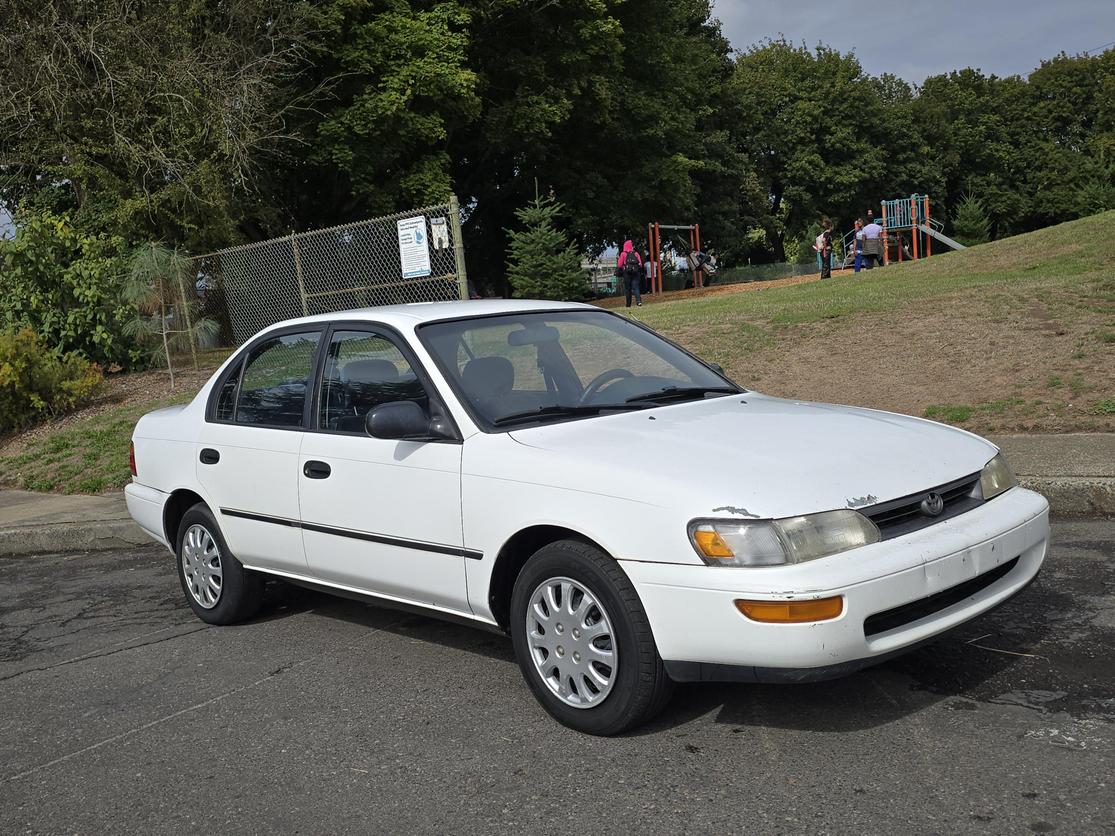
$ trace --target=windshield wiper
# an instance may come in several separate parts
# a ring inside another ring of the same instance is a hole
[[[628,404],[644,401],[654,401],[673,398],[681,398],[706,395],[710,393],[725,394],[739,394],[742,390],[736,387],[722,386],[710,386],[706,387],[696,386],[684,387],[668,386],[661,389],[633,396],[626,399]]]
[[[555,404],[544,406],[531,410],[513,413],[494,419],[491,423],[496,426],[539,418],[552,415],[558,416],[595,415],[604,410],[628,410],[642,408],[646,405],[627,403],[616,403],[595,405],[586,404],[576,405],[567,405]]]

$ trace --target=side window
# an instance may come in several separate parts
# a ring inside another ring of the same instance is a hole
[[[243,376],[235,410],[235,423],[285,427],[301,427],[307,386],[320,333],[315,332],[279,336],[260,345],[248,360]]]
[[[240,368],[242,364],[238,362],[229,373],[224,382],[219,393],[214,413],[214,420],[219,421],[232,421],[237,388],[239,382]]]
[[[415,401],[425,410],[429,410],[428,395],[407,359],[393,342],[383,335],[357,331],[337,331],[332,336],[324,369],[318,413],[320,429],[364,433],[367,413],[376,406],[395,401]]]

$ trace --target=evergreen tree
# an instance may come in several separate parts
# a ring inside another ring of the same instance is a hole
[[[969,246],[985,243],[989,240],[991,224],[981,201],[969,191],[958,205],[953,224],[955,237],[959,242]]]
[[[523,228],[519,230],[506,230],[509,239],[507,269],[507,275],[515,297],[556,300],[581,300],[586,290],[586,276],[580,265],[580,254],[565,232],[559,229],[556,222],[565,207],[551,197],[537,198],[525,207],[514,212]]]

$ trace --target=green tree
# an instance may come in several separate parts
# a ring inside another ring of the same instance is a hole
[[[276,212],[260,192],[271,171],[294,144],[291,122],[306,106],[293,82],[306,67],[306,43],[314,24],[309,3],[238,0],[217,3],[186,0],[139,4],[126,0],[43,3],[36,0],[8,0],[0,35],[0,197],[7,205],[67,213],[76,225],[95,233],[109,230],[129,240],[175,240],[198,250],[221,246],[245,234],[246,221]]]
[[[179,251],[152,243],[138,247],[130,258],[130,269],[123,287],[123,296],[135,309],[134,316],[126,323],[124,331],[149,353],[151,361],[167,365],[171,390],[175,383],[173,356],[189,352],[195,372],[199,369],[196,348],[201,339],[214,336],[218,329],[217,323],[200,315],[199,306],[191,281],[194,270],[191,260]]]
[[[730,69],[729,46],[711,17],[708,0],[646,0],[642,2],[559,0],[543,4],[521,0],[500,0],[490,3],[471,0],[469,65],[477,74],[482,109],[477,119],[450,140],[455,187],[468,207],[465,228],[470,274],[489,278],[498,290],[503,267],[497,260],[506,249],[506,229],[512,226],[515,209],[534,197],[534,180],[550,184],[567,202],[570,233],[582,249],[595,251],[644,231],[649,221],[704,221],[701,205],[736,207],[721,197],[737,190],[744,175],[718,131],[717,95]]]
[[[970,246],[984,243],[990,240],[991,223],[984,209],[981,201],[969,192],[960,202],[954,214],[953,225],[954,234],[960,243]]]
[[[770,255],[776,260],[786,260],[787,240],[799,237],[822,214],[842,215],[847,223],[879,199],[877,188],[886,181],[888,151],[879,135],[885,104],[883,87],[865,75],[857,59],[820,45],[814,50],[775,39],[737,56],[732,77],[726,89],[726,100],[736,115],[730,132],[739,151],[749,160],[758,182],[756,190],[766,196],[756,221],[766,233]]]
[[[427,6],[403,0],[331,0],[320,7],[322,24],[314,49],[315,73],[303,79],[308,92],[323,78],[335,78],[327,97],[318,97],[320,119],[305,131],[317,137],[303,167],[307,176],[295,185],[299,191],[307,191],[328,214],[323,223],[351,220],[355,215],[386,214],[402,208],[444,202],[452,192],[448,144],[461,128],[477,118],[481,105],[477,92],[477,76],[467,65],[469,11],[460,2],[441,2]]]
[[[523,228],[507,231],[509,242],[508,249],[507,276],[516,297],[557,300],[581,300],[586,289],[586,276],[580,265],[581,259],[578,249],[558,226],[558,220],[565,207],[550,197],[538,198],[514,213]]]
[[[938,161],[944,181],[942,193],[930,195],[937,201],[951,207],[959,205],[969,190],[977,193],[995,234],[1000,235],[1020,230],[1030,212],[1030,197],[1024,184],[1028,169],[1034,165],[1033,130],[1025,80],[1018,77],[999,78],[968,68],[927,79],[919,91],[913,115],[932,154]]]

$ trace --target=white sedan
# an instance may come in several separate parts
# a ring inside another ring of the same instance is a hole
[[[141,527],[173,551],[187,603],[204,622],[226,624],[250,618],[259,606],[265,579],[273,578],[509,632],[525,679],[544,708],[560,722],[591,734],[614,734],[646,721],[664,706],[674,681],[800,682],[842,675],[905,651],[1005,602],[1035,578],[1047,551],[1048,502],[1019,486],[998,449],[973,434],[915,418],[864,409],[784,400],[744,390],[710,365],[634,321],[590,306],[526,301],[475,301],[408,305],[336,313],[285,322],[266,329],[230,357],[190,404],[146,414],[133,432],[133,481],[125,488],[129,510]]]

